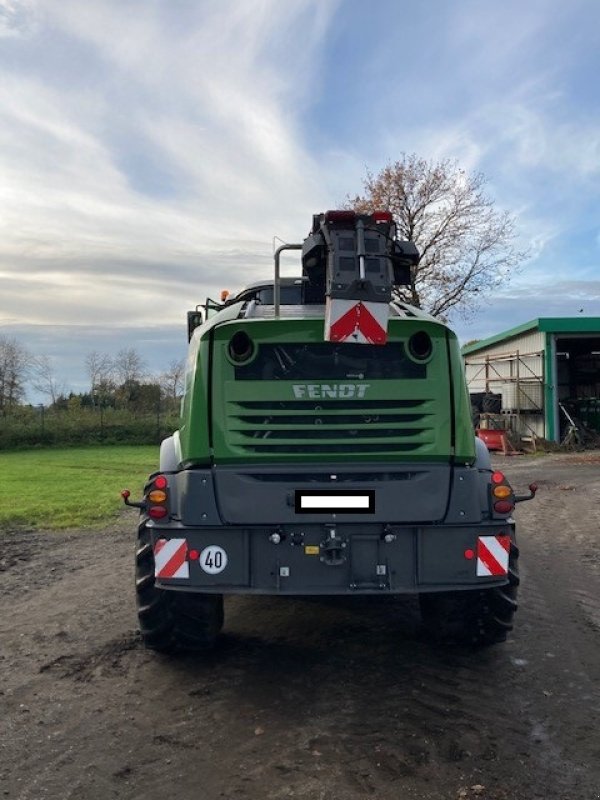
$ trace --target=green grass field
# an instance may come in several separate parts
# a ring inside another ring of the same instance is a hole
[[[22,528],[49,529],[85,527],[100,523],[109,525],[123,507],[120,491],[128,487],[132,493],[132,500],[140,498],[146,478],[157,469],[159,450],[158,446],[108,446],[64,449],[55,449],[0,453],[0,529]],[[132,525],[136,513],[132,511]]]

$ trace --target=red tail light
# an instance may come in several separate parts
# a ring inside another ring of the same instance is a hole
[[[167,509],[163,506],[151,506],[148,510],[149,516],[153,519],[162,519],[166,517],[168,513]]]
[[[146,489],[145,501],[148,515],[151,519],[158,520],[166,518],[169,514],[168,505],[168,480],[166,476],[162,475],[158,475],[152,481]]]
[[[356,212],[352,210],[330,210],[325,213],[325,222],[329,223],[332,222],[355,222],[356,218]]]
[[[384,222],[391,223],[393,220],[393,214],[389,211],[374,211],[371,216],[374,222]]]
[[[495,513],[504,515],[513,511],[515,504],[513,491],[503,472],[499,471],[494,471],[491,476],[491,480],[490,491],[492,507]]]

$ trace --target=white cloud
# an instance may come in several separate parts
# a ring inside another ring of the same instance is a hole
[[[160,306],[170,318],[177,303],[165,299],[164,282],[145,281],[137,265],[167,264],[169,287],[181,292],[189,278],[214,289],[225,281],[232,287],[265,269],[273,234],[292,240],[303,236],[316,203],[327,205],[316,161],[306,151],[298,135],[294,100],[305,101],[318,59],[316,54],[336,3],[294,2],[284,5],[272,1],[228,3],[205,2],[191,8],[190,28],[178,26],[175,13],[164,4],[139,6],[114,2],[84,4],[70,0],[40,2],[44,23],[67,53],[74,46],[73,82],[56,85],[40,64],[29,72],[6,74],[0,93],[0,268],[4,275],[4,318],[21,313],[29,321],[81,320],[120,314],[141,322]],[[135,160],[147,148],[150,154],[139,170],[173,176],[170,196],[138,190]],[[272,51],[288,49],[302,22],[302,47],[289,49],[288,65],[272,63]],[[132,274],[137,293],[119,271]],[[38,55],[32,46],[29,65],[36,66]],[[85,268],[100,263],[99,275]],[[31,302],[32,295],[52,302]]]
[[[0,0],[0,39],[4,38],[28,36],[34,33],[37,27],[38,17],[34,0]]]
[[[586,119],[569,120],[557,119],[553,110],[535,109],[524,104],[508,103],[485,107],[481,115],[491,128],[496,127],[498,144],[509,148],[517,168],[540,169],[570,177],[570,181],[591,178],[600,173],[600,120]]]
[[[453,325],[462,343],[474,338],[481,339],[500,333],[528,321],[543,317],[593,317],[600,318],[600,281],[588,281],[576,282],[558,279],[553,275],[546,275],[545,281],[539,279],[511,285],[504,291],[495,293],[476,315],[468,320],[456,319]]]
[[[431,32],[438,51],[416,61],[404,58],[398,28],[382,25],[361,55],[344,52],[345,37],[366,34],[364,10],[337,0],[215,0],[142,2],[59,0],[0,0],[0,69],[0,321],[101,326],[172,324],[181,328],[184,310],[225,286],[232,289],[271,272],[271,236],[297,242],[307,232],[312,212],[334,206],[360,187],[366,166],[375,169],[404,150],[430,158],[455,158],[468,170],[483,169],[499,205],[518,212],[523,241],[531,245],[531,260],[515,287],[544,284],[550,262],[555,280],[567,277],[571,265],[556,257],[558,242],[598,205],[593,197],[600,163],[600,126],[593,106],[571,112],[567,67],[578,56],[581,38],[561,36],[573,15],[585,18],[586,0],[565,4],[534,0],[526,8],[512,0],[494,8],[467,0],[445,13],[443,30],[425,13],[427,30],[410,32],[414,39]],[[510,309],[527,314],[525,304],[510,297],[502,305],[505,328],[513,324]],[[344,81],[349,62],[337,59],[340,53],[352,59],[354,84]],[[422,102],[416,114],[405,94],[408,86]],[[341,98],[323,87],[336,74]],[[390,0],[378,14],[402,14]],[[349,124],[332,125],[341,111]]]

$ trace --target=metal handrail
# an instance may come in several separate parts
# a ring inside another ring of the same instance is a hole
[[[280,309],[280,253],[285,250],[300,250],[303,248],[303,244],[284,244],[275,251],[274,258],[275,264],[274,287],[274,315],[276,319],[279,315]]]

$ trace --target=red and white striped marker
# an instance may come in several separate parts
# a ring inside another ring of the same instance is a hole
[[[352,342],[368,344],[385,344],[387,337],[387,327],[389,311],[388,303],[380,302],[366,302],[327,297],[325,323],[325,340],[335,342]]]
[[[510,544],[510,538],[507,534],[498,536],[488,536],[478,537],[477,544],[477,576],[485,577],[492,576],[503,576],[508,573]]]
[[[155,578],[168,578],[185,579],[189,578],[189,563],[187,559],[187,539],[175,538],[170,540],[164,539],[158,539],[154,546],[155,574]]]

